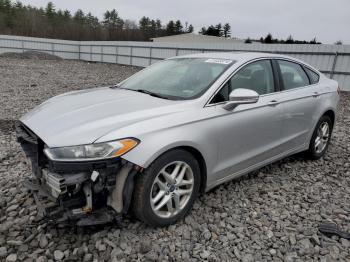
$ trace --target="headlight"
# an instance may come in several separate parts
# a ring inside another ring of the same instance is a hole
[[[120,156],[129,151],[137,145],[138,141],[135,139],[127,138],[129,139],[124,139],[115,141],[85,145],[55,148],[47,148],[43,150],[49,159],[59,161],[82,161],[95,160],[106,159]]]

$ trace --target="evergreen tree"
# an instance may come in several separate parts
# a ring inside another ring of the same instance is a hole
[[[205,35],[207,31],[206,27],[202,27],[200,31],[198,32],[201,34]]]
[[[141,31],[146,32],[150,26],[150,19],[147,17],[143,16],[140,20],[139,23],[139,27]]]
[[[343,44],[341,40],[339,40],[335,42],[335,45],[342,45]]]
[[[216,25],[215,28],[215,33],[216,31],[215,36],[222,37],[223,35],[223,31],[222,24],[220,23]]]
[[[67,21],[71,18],[71,14],[69,10],[64,10],[63,13],[63,15],[66,21]]]
[[[50,18],[48,19],[53,19],[55,15],[55,8],[53,3],[52,2],[48,2],[48,3],[45,9],[45,13],[46,17]]]
[[[12,15],[13,11],[12,4],[10,0],[0,0],[0,11],[2,14],[2,19],[5,27],[12,28],[13,28],[14,24],[13,13]]]
[[[150,22],[150,32],[152,36],[156,36],[157,34],[156,35],[157,30],[157,26],[156,21],[152,19]]]
[[[157,19],[156,22],[156,27],[157,31],[161,31],[162,29],[162,24],[160,19]]]
[[[207,29],[206,27],[202,27],[200,34],[207,35],[215,36],[220,37],[224,36],[224,31],[221,23],[220,23],[216,25],[210,25]]]
[[[315,36],[310,42],[310,44],[317,44],[317,40]]]
[[[289,44],[293,44],[294,42],[293,38],[290,34],[289,36],[285,42],[285,43]]]
[[[75,13],[73,17],[74,21],[80,24],[84,24],[85,20],[85,16],[84,12],[80,9],[78,9]]]
[[[12,4],[10,0],[0,0],[0,12],[2,12],[8,14],[10,13],[12,8]]]
[[[94,16],[89,12],[86,17],[86,24],[90,27],[96,29],[100,27],[100,24],[97,17]]]
[[[264,42],[265,43],[272,43],[273,42],[273,38],[271,34],[270,33],[265,37]]]
[[[229,23],[226,23],[223,28],[224,37],[227,38],[231,37],[231,27]]]
[[[117,11],[114,8],[110,13],[110,25],[114,28],[119,28],[119,29],[123,27],[124,21],[123,23],[123,19],[120,18]]]
[[[249,44],[252,43],[251,39],[248,37],[245,41],[245,43]]]
[[[175,34],[179,34],[183,33],[183,28],[182,24],[180,20],[177,20],[175,23]]]
[[[216,27],[212,25],[210,26],[209,26],[205,34],[208,35],[214,36],[218,36],[218,32],[216,28],[214,28]]]
[[[166,34],[169,35],[174,35],[176,34],[175,25],[174,21],[172,19],[171,22],[170,20],[166,26]]]
[[[119,17],[118,13],[114,8],[113,10],[105,12],[104,17],[103,23],[108,35],[108,39],[113,40],[118,40],[119,36],[121,35],[120,31],[122,30],[124,23],[124,21]]]

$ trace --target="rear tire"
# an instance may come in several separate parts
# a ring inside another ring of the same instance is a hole
[[[158,158],[142,173],[136,175],[135,188],[133,195],[132,210],[136,217],[147,224],[154,227],[161,227],[170,225],[182,218],[191,210],[193,204],[199,193],[200,185],[200,170],[198,162],[191,153],[181,149],[176,149],[165,153]]]
[[[333,127],[333,123],[329,116],[325,115],[320,118],[320,119],[317,124],[313,133],[310,143],[309,148],[306,152],[308,158],[315,160],[316,160],[322,157],[326,152],[328,148],[331,138],[332,131]]]

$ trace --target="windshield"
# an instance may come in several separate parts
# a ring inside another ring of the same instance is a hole
[[[146,93],[152,93],[168,99],[192,99],[201,96],[222,73],[235,62],[233,60],[200,58],[178,58],[176,59],[170,59],[159,62],[145,69],[123,82],[119,87]]]

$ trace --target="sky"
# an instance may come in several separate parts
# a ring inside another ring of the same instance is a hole
[[[77,9],[81,9],[85,12],[89,12],[101,19],[106,10],[116,9],[122,18],[138,21],[143,15],[155,19],[160,18],[163,24],[171,20],[180,20],[194,25],[196,33],[204,26],[220,23],[231,23],[231,36],[244,39],[249,37],[257,39],[270,33],[276,38],[286,39],[290,34],[294,39],[311,41],[315,36],[321,43],[332,44],[339,40],[346,44],[350,44],[350,0],[251,0],[175,0],[171,1],[167,0],[52,0],[57,9],[67,9],[74,13]],[[47,5],[48,0],[22,0],[23,3],[38,7]]]

